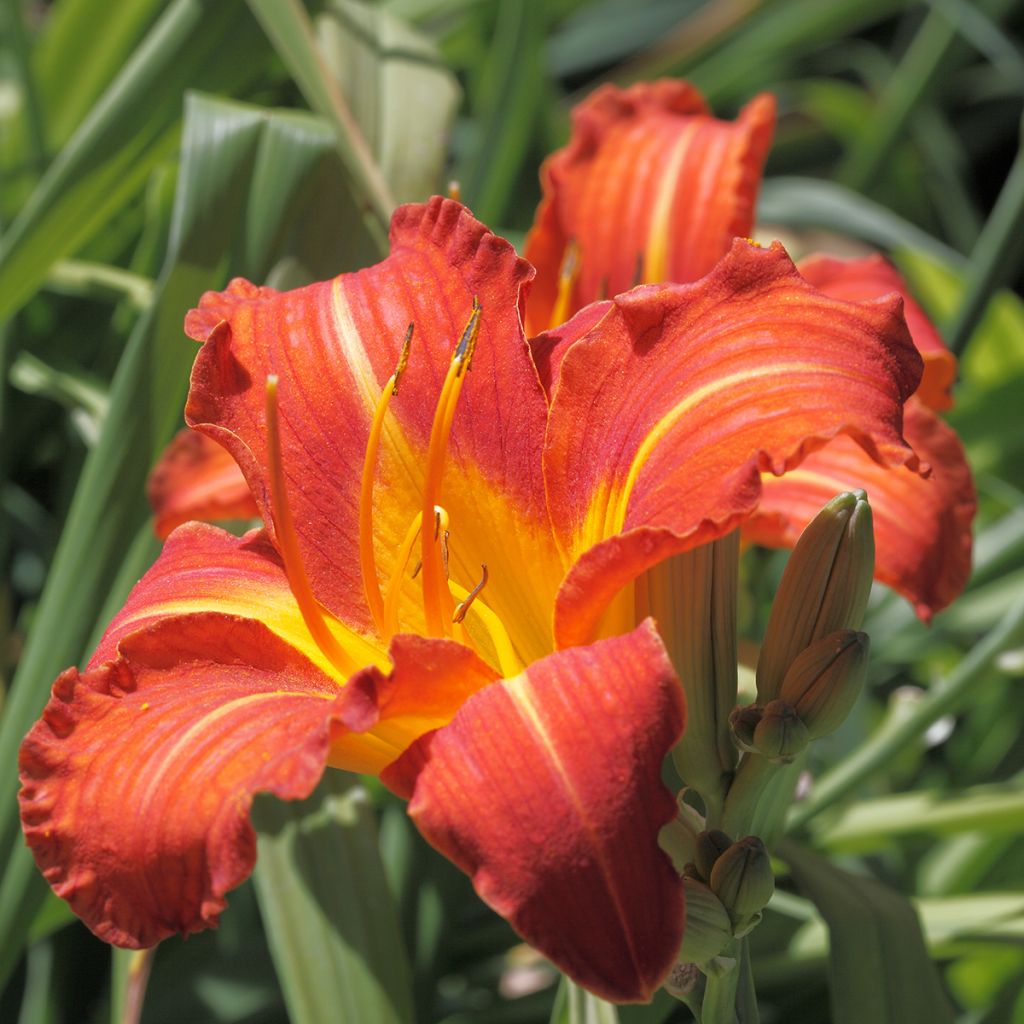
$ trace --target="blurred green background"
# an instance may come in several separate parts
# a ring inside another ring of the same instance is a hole
[[[915,1023],[916,937],[877,880],[913,899],[958,1024],[1024,1023],[1024,643],[1020,597],[1024,590],[1024,312],[1024,161],[1019,152],[1024,96],[1023,5],[1006,0],[396,0],[305,3],[292,0],[0,0],[0,603],[0,984],[0,1022],[131,1021],[142,964],[95,941],[46,888],[21,842],[15,811],[17,747],[61,668],[81,661],[130,586],[156,555],[145,499],[145,475],[180,421],[194,347],[181,333],[182,317],[202,292],[238,274],[285,287],[375,262],[382,250],[391,201],[420,200],[456,178],[473,213],[519,245],[534,215],[540,160],[568,138],[569,108],[598,84],[673,75],[692,79],[724,118],[762,89],[779,96],[780,122],[759,209],[764,234],[781,236],[795,253],[825,247],[889,251],[963,362],[952,421],[971,455],[981,499],[974,576],[965,596],[927,628],[894,596],[876,592],[866,628],[872,637],[871,691],[839,733],[817,747],[812,770],[832,784],[799,811],[793,832],[853,878],[837,924],[814,885],[816,860],[797,887],[782,871],[779,893],[752,940],[763,1022],[810,1024],[831,1020]],[[158,948],[141,1019],[156,1022],[547,1022],[659,1022],[691,1019],[671,998],[617,1012],[565,985],[477,900],[465,878],[426,847],[384,791],[334,775],[307,808],[260,803],[261,858],[255,881],[236,891],[219,931]],[[754,550],[745,559],[745,634],[757,640],[785,555]],[[851,943],[879,951],[847,1005],[830,1006],[825,914],[832,928],[833,972]]]

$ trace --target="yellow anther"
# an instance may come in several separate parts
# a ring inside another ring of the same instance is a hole
[[[385,631],[384,603],[379,586],[373,540],[373,488],[380,441],[384,419],[392,396],[397,394],[400,378],[408,364],[414,325],[409,323],[395,370],[383,388],[374,413],[365,452],[361,483],[359,513],[359,546],[360,566],[365,598],[378,634],[383,636]]]
[[[316,600],[304,569],[293,518],[287,498],[281,451],[278,406],[278,379],[276,375],[266,377],[265,406],[266,412],[268,457],[274,532],[284,565],[289,585],[310,635],[323,654],[342,675],[349,676],[360,667],[343,648],[329,628],[324,611]]]
[[[481,565],[482,575],[480,580],[474,588],[470,591],[465,599],[459,602],[453,614],[453,622],[458,623],[462,622],[474,601],[486,585],[488,581],[488,572],[486,563]]]
[[[571,239],[567,244],[562,259],[559,273],[556,299],[552,312],[550,325],[551,329],[557,328],[568,319],[571,306],[572,292],[579,275],[579,246],[575,240]]]

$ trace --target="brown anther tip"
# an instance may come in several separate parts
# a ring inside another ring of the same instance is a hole
[[[392,377],[392,396],[397,395],[400,379],[407,367],[409,359],[412,339],[414,331],[414,323],[410,322],[407,328],[403,341],[395,371]]]
[[[486,563],[481,565],[482,575],[481,579],[477,584],[467,595],[465,599],[457,605],[454,611],[452,619],[453,623],[461,623],[464,619],[466,614],[474,601],[488,581],[488,571]]]

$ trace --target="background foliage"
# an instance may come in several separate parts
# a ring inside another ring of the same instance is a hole
[[[334,775],[305,807],[259,803],[260,864],[254,881],[236,892],[219,932],[162,944],[152,961],[111,951],[88,934],[46,888],[21,842],[15,815],[16,748],[61,667],[81,660],[123,595],[156,554],[143,493],[146,473],[180,421],[193,347],[180,333],[183,314],[202,292],[237,274],[287,287],[376,260],[393,202],[423,198],[453,176],[476,215],[519,243],[533,216],[539,160],[567,137],[569,106],[597,84],[671,75],[690,77],[725,117],[760,89],[777,92],[782,116],[760,207],[760,222],[797,252],[846,242],[889,250],[963,361],[953,421],[974,463],[981,500],[974,575],[966,595],[927,629],[892,594],[876,593],[866,628],[872,637],[871,689],[845,727],[815,752],[813,795],[795,809],[775,899],[752,944],[763,1021],[934,1021],[915,994],[926,946],[961,1024],[1024,1022],[1024,630],[1024,308],[1021,304],[1024,186],[1019,127],[1024,91],[1023,8],[1011,0],[477,0],[119,0],[0,1],[0,561],[0,669],[5,697],[0,727],[0,1020],[23,1024],[133,1020],[149,973],[142,1021],[305,1022],[658,1022],[690,1019],[671,999],[617,1012],[563,983],[478,902],[462,875],[426,848],[385,793]],[[752,551],[745,562],[745,635],[756,641],[785,556]]]

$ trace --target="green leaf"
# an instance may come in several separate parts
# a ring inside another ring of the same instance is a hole
[[[512,187],[528,152],[541,103],[547,95],[541,49],[547,22],[546,4],[502,0],[497,6],[497,16],[488,58],[480,70],[479,81],[470,98],[477,125],[466,154],[457,169],[466,200],[477,216],[488,223],[499,222],[503,217]]]
[[[911,904],[899,893],[870,878],[853,875],[789,841],[779,845],[778,854],[787,862],[798,885],[816,905],[828,925],[830,993],[834,1024],[946,1024],[952,1024],[953,1016],[936,971],[929,958],[919,920]]]
[[[815,842],[835,850],[862,851],[886,845],[898,836],[919,833],[938,835],[983,829],[989,836],[1004,833],[1019,833],[1024,816],[1024,784],[1014,784],[973,787],[954,795],[920,791],[855,803],[845,809],[839,818],[815,835]]]
[[[340,155],[355,194],[366,203],[372,218],[369,224],[384,252],[386,231],[394,204],[390,190],[340,87],[331,74],[317,46],[308,14],[300,0],[248,0],[249,5],[313,111],[322,115],[334,130]]]
[[[578,986],[565,976],[561,981],[549,1024],[620,1024],[616,1006],[600,999]]]
[[[53,148],[63,144],[88,112],[92,105],[128,60],[140,36],[156,17],[162,5],[160,0],[122,0],[112,5],[106,0],[63,0],[53,6],[33,55],[33,65],[39,84],[40,97],[45,109],[47,140]]]
[[[902,247],[921,250],[951,265],[962,263],[963,257],[938,240],[886,208],[838,184],[811,178],[795,177],[766,178],[762,186],[758,208],[758,221],[766,225],[778,224],[796,228],[825,228],[863,240],[883,249]]]
[[[317,39],[327,67],[339,85],[396,202],[421,202],[439,191],[447,154],[445,143],[460,99],[460,88],[431,42],[382,8],[351,0],[333,0],[316,22]]]
[[[277,113],[193,94],[187,101],[183,151],[167,255],[151,309],[137,322],[111,386],[109,408],[99,440],[87,459],[0,725],[0,763],[14,765],[21,738],[42,710],[53,678],[67,665],[78,662],[97,628],[97,610],[144,568],[126,559],[131,542],[148,518],[143,488],[149,468],[181,421],[189,371],[196,347],[182,335],[181,320],[205,289],[222,286],[231,271],[262,279],[281,258],[303,273],[319,273],[327,264],[338,270],[347,232],[344,220],[333,220],[334,235],[321,229],[306,236],[294,235],[292,223],[309,224],[315,213],[335,214],[346,200],[330,194],[324,181],[338,181],[339,168],[330,131],[310,114]],[[0,774],[0,860],[8,862],[0,886],[0,983],[16,960],[22,937],[30,925],[46,889],[26,847],[17,840],[16,776],[10,772]]]
[[[187,87],[234,88],[254,77],[262,44],[257,28],[236,0],[213,4],[195,0],[174,0],[46,172],[19,215],[4,234],[0,258],[0,322],[9,316],[37,290],[55,262],[76,252],[141,192],[151,171],[172,152],[177,143],[182,94]]]
[[[374,814],[364,790],[353,776],[329,770],[310,800],[291,804],[268,797],[258,797],[252,813],[260,834],[255,882],[271,949],[293,1024],[398,1024],[412,1020],[409,970],[403,951],[397,915],[380,858]]]

